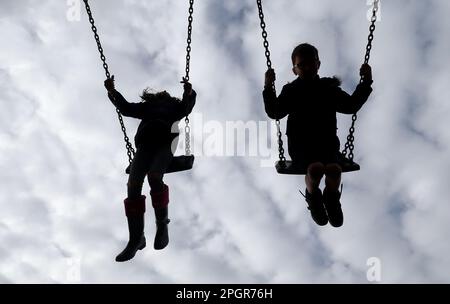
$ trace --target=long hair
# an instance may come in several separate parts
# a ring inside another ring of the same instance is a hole
[[[180,102],[180,98],[172,97],[167,91],[163,91],[157,92],[154,90],[150,88],[145,88],[147,89],[144,89],[141,95],[142,102],[166,101],[171,101]]]

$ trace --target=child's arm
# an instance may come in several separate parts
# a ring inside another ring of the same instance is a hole
[[[192,85],[183,78],[183,81],[180,82],[184,84],[184,91],[182,99],[178,107],[178,111],[177,111],[179,115],[176,120],[178,120],[189,115],[192,111],[196,101],[196,92],[192,89]]]
[[[181,101],[180,104],[179,113],[180,111],[181,118],[186,116],[190,114],[192,111],[196,101],[196,93],[193,89],[191,93],[191,94],[184,93]]]
[[[108,92],[108,96],[111,101],[116,107],[122,115],[140,119],[144,119],[144,113],[146,113],[146,105],[142,103],[130,103],[115,89],[114,78],[113,74],[112,77],[105,80],[104,85]]]
[[[139,119],[143,119],[146,112],[148,112],[146,103],[130,103],[115,89],[108,92],[108,96],[111,101],[116,107],[122,115]]]
[[[345,114],[353,114],[359,111],[364,104],[367,100],[371,92],[372,92],[371,83],[363,82],[357,86],[353,94],[350,95],[337,86],[335,94],[336,106],[336,111]]]
[[[366,101],[373,90],[371,86],[373,82],[372,78],[371,67],[367,64],[363,64],[360,71],[360,74],[363,78],[363,82],[357,85],[355,90],[351,96],[340,88],[341,87],[336,87],[335,97],[336,103],[336,110],[341,113],[348,114],[353,114],[359,111]]]
[[[289,100],[286,87],[285,85],[277,99],[276,93],[273,89],[273,83],[275,80],[275,73],[273,69],[269,69],[266,73],[266,77],[265,84],[263,92],[263,98],[266,112],[268,116],[272,119],[281,119],[285,117],[288,113],[286,105],[288,100]]]

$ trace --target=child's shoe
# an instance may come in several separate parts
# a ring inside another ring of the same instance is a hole
[[[168,225],[170,221],[168,217],[169,189],[167,185],[164,184],[163,190],[159,192],[154,192],[153,190],[150,192],[155,213],[157,230],[155,235],[154,244],[154,249],[159,250],[163,249],[167,246],[169,242]]]
[[[329,221],[331,225],[335,227],[339,227],[343,225],[343,213],[341,207],[340,200],[341,194],[338,190],[334,191],[330,191],[326,188],[325,187],[324,194],[324,203],[328,216]]]
[[[321,190],[318,187],[311,195],[306,188],[305,192],[305,196],[304,194],[305,199],[308,204],[308,208],[310,211],[313,219],[318,225],[323,226],[327,224],[328,222],[328,217],[325,208],[323,204],[323,199]]]

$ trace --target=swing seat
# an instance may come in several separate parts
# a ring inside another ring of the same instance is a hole
[[[180,156],[176,156],[172,159],[171,163],[167,169],[166,172],[167,173],[179,172],[188,170],[192,169],[194,163],[194,159],[195,159],[194,155],[184,155]]]
[[[184,171],[192,169],[194,163],[194,159],[195,159],[194,155],[183,155],[179,156],[175,156],[173,157],[171,162],[165,173],[171,173]],[[130,174],[130,168],[131,164],[125,170],[126,174]]]
[[[306,166],[296,165],[296,163],[292,161],[277,161],[275,165],[277,172],[280,174],[300,175],[304,175],[308,172]],[[351,172],[360,170],[360,165],[352,161],[345,157],[340,153],[338,159],[338,163],[341,167],[343,173],[347,172]]]

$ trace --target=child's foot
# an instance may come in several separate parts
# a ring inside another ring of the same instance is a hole
[[[169,242],[168,227],[168,223],[170,222],[169,218],[164,220],[160,221],[157,220],[156,225],[157,223],[157,229],[154,241],[154,249],[157,250],[161,250],[165,248],[168,244]]]
[[[327,224],[328,222],[328,217],[325,208],[323,204],[322,192],[318,187],[311,195],[306,188],[305,192],[305,199],[308,204],[308,208],[310,211],[313,219],[318,225],[323,226]]]
[[[157,230],[155,235],[154,244],[154,249],[157,250],[161,250],[165,248],[168,244],[169,243],[168,226],[170,219],[168,219],[168,207],[164,207],[164,208],[153,209],[155,210],[156,222]]]
[[[330,191],[325,188],[324,193],[324,203],[328,216],[329,221],[331,225],[335,227],[339,227],[343,225],[343,213],[341,208],[340,199],[341,194],[338,190],[334,191]]]
[[[135,255],[138,250],[143,250],[146,246],[146,240],[143,234],[142,237],[136,241],[136,240],[132,241],[130,240],[127,245],[125,249],[115,258],[116,262],[124,262],[132,259]]]

